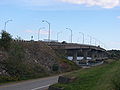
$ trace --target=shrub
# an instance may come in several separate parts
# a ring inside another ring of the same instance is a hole
[[[2,63],[5,67],[6,71],[12,76],[22,76],[27,70],[26,71],[26,66],[23,62],[24,58],[24,52],[23,48],[19,45],[14,43],[11,43],[11,46],[8,52],[8,59],[2,62]]]
[[[59,68],[58,64],[53,64],[52,69],[52,71],[58,71],[59,69]]]
[[[5,48],[7,51],[9,49],[11,44],[12,38],[12,36],[10,34],[3,30],[1,33],[0,46]]]

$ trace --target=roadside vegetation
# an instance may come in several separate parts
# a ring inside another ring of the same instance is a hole
[[[111,59],[117,60],[120,59],[120,50],[108,50],[107,53],[108,53],[108,57]]]

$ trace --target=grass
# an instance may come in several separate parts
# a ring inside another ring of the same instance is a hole
[[[83,69],[73,72],[64,76],[69,77],[77,77],[77,80],[71,83],[65,84],[56,84],[52,86],[59,87],[64,87],[64,90],[120,90],[119,86],[120,86],[120,61],[114,61],[108,64],[105,64],[101,66],[94,67],[89,69]]]

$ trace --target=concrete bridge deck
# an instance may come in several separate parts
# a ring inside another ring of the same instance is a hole
[[[47,43],[49,47],[50,46],[55,49],[65,49],[67,50],[70,49],[68,50],[77,49],[75,50],[80,49],[92,49],[102,51],[107,51],[105,49],[100,47],[101,46],[96,46],[84,44],[70,43],[64,43],[54,42],[50,42],[52,43]]]

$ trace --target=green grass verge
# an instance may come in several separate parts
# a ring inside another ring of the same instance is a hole
[[[71,83],[65,84],[56,84],[52,86],[59,87],[64,87],[64,90],[120,90],[120,61],[114,61],[114,62],[107,64],[103,64],[105,65],[95,67],[88,69],[83,69],[73,72],[64,76],[69,77],[77,77],[77,80]]]

